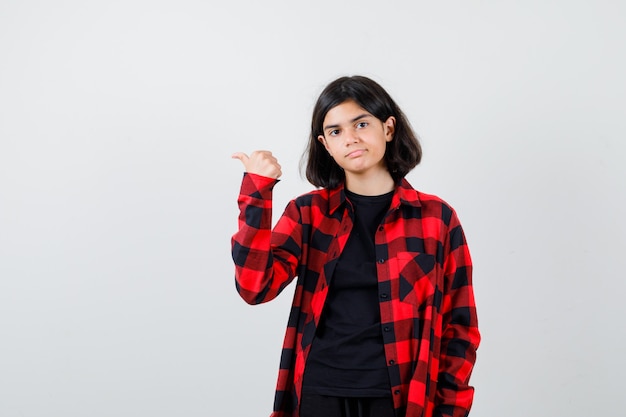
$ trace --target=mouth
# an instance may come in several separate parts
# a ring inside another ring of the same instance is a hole
[[[356,149],[358,150],[354,150],[344,156],[347,158],[355,158],[360,156],[366,152],[366,150],[364,149]]]

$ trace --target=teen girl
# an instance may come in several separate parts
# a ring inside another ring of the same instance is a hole
[[[417,191],[403,177],[421,161],[421,148],[403,112],[380,85],[364,76],[341,77],[324,88],[314,108],[307,154],[306,178],[318,189],[292,200],[272,231],[272,190],[281,174],[281,167],[269,151],[233,154],[246,167],[239,197],[239,230],[232,238],[232,255],[235,263],[237,291],[250,304],[270,301],[297,276],[296,289],[284,342],[272,417],[374,417],[467,416],[472,403],[474,389],[468,384],[480,338],[472,286],[472,266],[465,237],[455,211],[440,198]]]

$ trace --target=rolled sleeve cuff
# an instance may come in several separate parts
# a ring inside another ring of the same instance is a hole
[[[273,187],[280,181],[277,179],[245,172],[243,177],[240,192],[241,195],[250,196],[262,199],[266,199],[271,198]]]

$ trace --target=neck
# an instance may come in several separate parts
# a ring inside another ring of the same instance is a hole
[[[356,174],[346,175],[346,188],[350,191],[359,195],[370,196],[382,195],[391,191],[395,188],[395,182],[387,170],[371,175],[360,175]]]

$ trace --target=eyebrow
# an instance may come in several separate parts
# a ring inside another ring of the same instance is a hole
[[[353,123],[360,119],[368,117],[371,117],[371,114],[367,113],[364,113],[360,115],[352,119],[351,119],[349,123]],[[324,126],[323,131],[325,131],[329,129],[333,129],[341,126],[338,124],[334,124],[332,125],[328,125]]]

